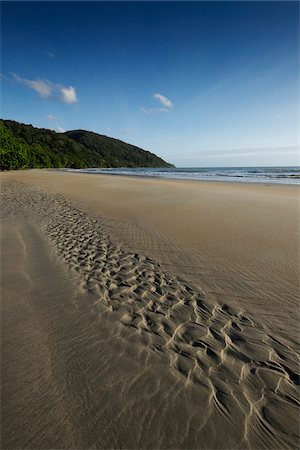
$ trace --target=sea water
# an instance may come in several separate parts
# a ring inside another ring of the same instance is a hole
[[[289,166],[281,167],[235,167],[187,168],[109,168],[101,169],[97,168],[81,169],[67,169],[70,171],[85,173],[121,175],[128,176],[149,177],[173,179],[198,180],[225,181],[236,182],[259,183],[293,184],[300,185],[300,166]]]

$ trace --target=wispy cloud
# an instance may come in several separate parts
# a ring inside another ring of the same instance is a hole
[[[143,107],[141,107],[141,111],[145,113],[145,114],[149,114],[149,109],[147,109]]]
[[[172,101],[163,95],[159,93],[155,93],[154,95],[153,93],[153,99],[157,101],[163,105],[162,107],[152,107],[150,108],[146,107],[142,107],[141,110],[144,114],[159,113],[164,113],[168,112],[173,108],[173,104]]]
[[[51,59],[53,59],[55,57],[54,53],[50,51],[46,51],[45,54]]]
[[[58,126],[57,125],[56,130],[58,133],[64,133],[65,131],[62,127]]]
[[[51,97],[52,89],[51,85],[48,81],[40,80],[30,80],[23,78],[19,77],[18,75],[14,73],[13,76],[14,80],[36,91],[40,97],[47,98]]]
[[[173,108],[173,104],[172,101],[163,95],[159,93],[155,93],[153,96],[153,98],[159,102],[165,107],[169,109]]]
[[[5,81],[10,81],[10,78],[6,77],[4,74],[0,73],[0,79],[7,80]]]
[[[272,147],[252,148],[248,148],[227,150],[211,151],[209,155],[208,151],[205,156],[211,158],[227,157],[238,156],[242,157],[249,156],[254,156],[258,157],[263,155],[272,156],[278,154],[283,155],[281,154],[290,155],[299,155],[299,146],[287,146],[285,147]]]
[[[277,154],[284,155],[298,155],[300,150],[299,146],[295,145],[294,146],[276,147],[266,147],[231,149],[209,150],[200,150],[192,154],[185,155],[185,159],[190,160],[199,159],[199,157],[209,159],[224,157],[237,157],[254,156],[258,157],[263,155],[272,156]]]
[[[56,120],[56,116],[49,114],[46,116],[48,120]]]
[[[126,130],[121,130],[121,133],[125,136],[132,136],[132,133],[130,131]]]
[[[166,108],[146,108],[142,107],[141,109],[145,114],[156,113],[160,113],[166,112],[170,111]]]
[[[47,80],[41,80],[39,79],[35,80],[31,80],[21,77],[14,73],[12,75],[15,81],[26,86],[31,89],[37,92],[40,97],[48,99],[57,99],[65,103],[70,104],[78,102],[77,94],[76,89],[72,86],[67,87],[60,84],[54,84]]]

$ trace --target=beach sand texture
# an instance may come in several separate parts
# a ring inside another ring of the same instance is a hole
[[[297,448],[299,441],[299,378],[298,229],[297,187],[251,186],[145,180],[40,171],[2,174],[1,204],[2,338],[1,362],[2,448],[215,448]],[[217,242],[208,242],[214,235]]]

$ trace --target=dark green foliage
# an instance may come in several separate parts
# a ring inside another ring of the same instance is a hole
[[[29,158],[29,147],[26,142],[21,139],[15,138],[12,132],[6,128],[0,122],[0,168],[3,170],[24,168],[28,168]]]
[[[72,168],[103,167],[173,167],[153,154],[121,141],[94,133],[82,130],[59,133],[46,129],[40,129],[13,121],[7,120],[0,120],[0,170],[35,168],[61,168],[65,167]]]
[[[174,167],[166,162],[148,151],[143,150],[139,148],[116,139],[97,134],[96,133],[82,130],[75,130],[64,133],[69,137],[101,156],[108,163],[107,167]]]

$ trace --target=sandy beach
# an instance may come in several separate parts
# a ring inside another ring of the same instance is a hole
[[[299,186],[259,185],[133,178],[127,177],[68,173],[63,171],[32,170],[1,173],[1,276],[2,280],[1,349],[2,448],[29,448],[36,449],[65,448],[225,449],[298,448],[299,438]]]

